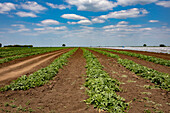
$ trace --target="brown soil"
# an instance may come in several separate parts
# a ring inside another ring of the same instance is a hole
[[[54,52],[48,52],[41,54],[34,55],[30,56],[17,59],[13,60],[12,61],[0,64],[0,68],[1,68],[14,64],[24,61],[28,59],[29,59],[40,56],[45,55],[49,53],[55,53],[56,51],[52,51]],[[57,50],[57,51],[61,51],[62,50]],[[65,49],[61,49],[63,50]]]
[[[48,84],[41,87],[31,88],[30,90],[24,91],[9,91],[0,93],[0,112],[5,112],[2,110],[7,110],[15,113],[20,105],[21,105],[23,109],[25,107],[28,113],[28,109],[32,108],[33,109],[35,113],[87,113],[98,113],[98,111],[94,109],[93,108],[92,106],[88,106],[82,101],[88,98],[85,93],[85,90],[83,86],[82,86],[85,81],[85,78],[81,75],[84,75],[86,70],[85,67],[86,64],[82,54],[82,50],[79,49],[75,54],[74,53],[70,59],[69,57],[69,61],[67,65],[62,68],[64,69],[60,69],[59,72],[54,79]],[[5,107],[5,106],[6,101],[10,104],[9,106]],[[17,108],[12,108],[11,105],[16,105],[18,107]],[[23,112],[23,110],[19,110],[19,112]]]
[[[163,53],[159,53],[149,52],[143,51],[129,50],[115,49],[113,50],[124,51],[131,52],[140,54],[149,55],[147,56],[152,56],[164,59],[170,60],[170,54]]]
[[[0,69],[0,87],[6,85],[4,84],[8,84],[12,81],[10,80],[13,80],[23,75],[28,75],[38,70],[47,66],[58,57],[62,54],[70,50],[68,49],[64,50],[56,51],[55,52],[49,53],[39,56],[34,57],[29,59],[25,59],[24,61],[16,63],[12,65],[1,68]]]
[[[159,64],[155,64],[155,63],[144,60],[138,59],[140,58],[133,57],[118,53],[114,52],[106,51],[108,52],[119,55],[120,57],[120,58],[124,59],[128,59],[133,61],[144,66],[157,70],[157,71],[170,74],[170,67],[164,66]]]
[[[104,67],[104,70],[112,77],[118,80],[122,83],[120,86],[121,89],[123,89],[123,91],[117,94],[126,99],[126,102],[131,102],[130,105],[129,113],[143,113],[145,109],[146,110],[148,109],[153,112],[158,111],[162,111],[166,113],[168,113],[170,112],[170,108],[168,104],[170,103],[170,93],[164,90],[158,89],[148,89],[144,88],[144,85],[153,85],[150,81],[137,76],[132,72],[123,67],[122,65],[118,64],[116,59],[110,58],[106,56],[93,51],[92,51],[94,55],[96,55],[100,62]]]

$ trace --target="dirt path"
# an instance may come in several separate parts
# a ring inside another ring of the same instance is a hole
[[[58,51],[62,51],[67,49],[63,49],[59,50],[50,52],[43,53],[41,54],[33,55],[26,57],[16,59],[9,62],[4,63],[0,64],[0,68],[1,68],[12,65],[17,63],[22,62],[26,60],[31,59],[36,57],[45,55],[53,53],[56,53]]]
[[[23,75],[28,75],[38,70],[47,66],[55,59],[60,55],[70,50],[71,49],[66,49],[68,50],[61,50],[54,52],[46,54],[39,56],[29,59],[23,61],[12,65],[1,68],[0,69],[0,86],[2,86],[14,79]]]
[[[143,86],[146,85],[154,85],[148,81],[150,80],[147,80],[137,76],[132,72],[124,68],[122,65],[118,64],[116,59],[110,58],[104,55],[100,54],[96,52],[93,52],[93,53],[99,60],[101,64],[105,67],[104,70],[112,77],[118,80],[123,83],[119,86],[125,91],[118,93],[118,94],[126,99],[126,102],[128,102],[132,101],[130,105],[129,113],[143,113],[145,112],[143,111],[148,109],[153,112],[158,111],[164,111],[164,113],[168,113],[170,112],[170,108],[168,104],[170,103],[170,93],[167,92],[167,91],[159,89],[148,89]]]
[[[139,59],[140,58],[133,57],[118,53],[114,52],[106,51],[108,52],[119,55],[122,59],[128,59],[133,61],[144,66],[157,70],[157,71],[170,74],[170,67],[164,66],[159,64],[155,64],[155,63],[143,60]]]
[[[152,56],[164,59],[170,60],[170,54],[162,53],[146,52],[144,51],[128,50],[116,49],[113,50],[121,51],[125,51],[135,53],[142,54],[150,56]]]
[[[59,72],[51,83],[47,85],[41,87],[31,88],[30,90],[26,91],[9,91],[0,93],[0,109],[7,110],[15,113],[20,105],[27,110],[30,109],[34,110],[35,113],[98,113],[92,106],[88,106],[82,101],[88,98],[87,97],[85,93],[85,89],[81,86],[85,83],[85,78],[81,75],[85,75],[86,70],[85,68],[85,64],[86,66],[85,60],[83,57],[83,53],[81,49],[77,49],[79,50],[74,54],[72,56],[69,60],[68,64],[61,69],[60,68]],[[12,108],[10,104],[18,106],[16,108]],[[6,107],[5,108],[5,103],[7,103],[7,101],[10,105]],[[22,109],[18,111],[22,112]]]

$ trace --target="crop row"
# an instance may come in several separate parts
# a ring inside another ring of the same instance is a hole
[[[136,63],[132,61],[127,59],[123,59],[116,57],[111,57],[116,55],[113,54],[105,51],[103,51],[96,49],[90,49],[95,51],[103,54],[113,58],[118,58],[118,62],[118,63],[122,65],[129,70],[132,71],[137,75],[145,78],[151,80],[151,82],[156,84],[156,86],[161,87],[159,88],[165,89],[169,91],[170,91],[170,75],[166,73],[159,72],[153,69],[151,69],[142,65]]]
[[[41,51],[47,48],[24,48],[20,49],[16,48],[17,49],[13,49],[10,51],[0,51],[0,58],[12,56],[17,55],[26,54],[34,52]]]
[[[41,69],[34,73],[28,76],[24,75],[20,77],[16,80],[11,83],[11,84],[4,87],[0,89],[0,91],[13,90],[26,90],[30,88],[36,87],[37,86],[41,86],[46,83],[50,80],[57,74],[59,69],[62,68],[63,65],[66,65],[67,61],[67,58],[71,56],[77,49],[76,47],[75,49],[73,49],[66,53],[62,55],[53,62],[53,63],[46,67]]]
[[[109,49],[102,49],[105,50],[118,53],[123,54],[134,57],[138,57],[137,58],[145,60],[151,62],[162,65],[169,66],[170,66],[170,60],[167,60],[155,57],[151,56],[149,56],[141,54],[134,53],[125,51],[120,51]]]
[[[31,53],[18,55],[10,57],[5,57],[7,58],[0,59],[0,64],[11,61],[16,59],[30,56],[34,55],[41,54],[48,52],[50,52],[63,49],[65,48],[56,48],[54,49],[44,49]]]
[[[87,90],[86,90],[89,97],[85,102],[88,104],[93,104],[94,106],[95,107],[99,109],[105,110],[112,113],[121,113],[125,111],[128,107],[128,103],[124,103],[125,99],[124,99],[115,93],[120,91],[119,85],[120,85],[119,81],[112,79],[104,70],[103,72],[103,67],[99,62],[98,60],[92,53],[85,49],[83,49],[85,59],[86,59],[87,66],[86,64],[87,71],[86,72],[87,79],[86,77],[85,87],[87,87]]]

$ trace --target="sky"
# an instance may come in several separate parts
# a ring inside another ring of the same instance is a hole
[[[16,44],[27,45],[27,44],[35,46],[61,46],[62,44],[66,44],[66,46],[143,46],[143,44],[147,44],[147,46],[159,46],[160,44],[164,44],[170,47],[170,0],[28,0],[0,0],[0,41],[3,45]]]

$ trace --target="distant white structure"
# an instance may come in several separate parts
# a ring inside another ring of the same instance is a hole
[[[170,54],[170,47],[127,47],[121,46],[123,47],[106,47],[104,48],[118,49],[132,50],[143,51],[153,52],[160,53],[166,53]]]

